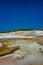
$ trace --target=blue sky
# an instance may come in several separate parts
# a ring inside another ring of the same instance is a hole
[[[19,29],[29,28],[38,29],[43,28],[43,0],[0,0],[0,31],[5,31]]]

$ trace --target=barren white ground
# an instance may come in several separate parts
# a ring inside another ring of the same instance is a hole
[[[38,52],[40,51],[39,48],[41,48],[43,52],[43,46],[42,46],[36,42],[35,42],[28,40],[18,40],[14,43],[13,43],[7,47],[20,46],[20,50],[18,50],[14,53],[10,55],[8,55],[4,57],[0,58],[0,65],[33,65],[31,64],[36,65],[41,65],[43,62],[43,53]]]

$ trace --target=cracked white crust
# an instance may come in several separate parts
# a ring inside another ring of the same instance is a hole
[[[21,59],[29,56],[30,55],[35,55],[40,56],[40,52],[39,48],[42,48],[41,52],[42,50],[43,52],[43,46],[42,46],[36,42],[35,42],[28,40],[17,40],[16,42],[11,45],[14,46],[20,46],[20,49],[14,52],[12,58],[20,58]]]

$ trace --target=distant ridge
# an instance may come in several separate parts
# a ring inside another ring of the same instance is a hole
[[[28,29],[30,28],[24,28],[26,29],[21,29],[11,30],[0,32],[1,33],[6,33],[7,31],[7,33],[11,32],[20,31],[28,31],[35,30],[39,30],[43,31],[43,29],[30,29],[32,28]]]
[[[11,30],[0,32],[1,33],[6,33],[7,31],[7,33],[11,32],[20,31],[26,31],[35,30],[33,29],[28,29],[24,28],[26,29],[21,29]]]

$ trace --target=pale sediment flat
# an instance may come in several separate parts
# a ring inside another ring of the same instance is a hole
[[[33,44],[34,47],[34,44],[33,43],[36,42],[36,44],[34,48],[36,48],[37,49],[40,45],[43,46],[43,32],[41,32],[42,33],[42,35],[30,35],[30,32],[26,32],[24,31],[24,32],[22,32],[20,31],[15,33],[13,32],[13,36],[12,33],[6,33],[7,34],[7,36],[4,34],[2,36],[0,36],[0,43],[3,43],[5,46],[11,47],[11,46],[13,47],[16,46],[16,43],[17,45],[21,45],[22,44],[23,45],[23,44],[26,44],[25,46],[27,45],[28,46],[27,44],[28,42],[33,41],[32,45]],[[14,56],[15,55],[15,53],[10,54],[0,57],[0,65],[43,65],[43,50],[42,53],[40,54],[40,52],[38,52],[38,54],[35,51],[32,51],[32,54],[28,53],[28,55],[24,58],[23,59],[17,58]],[[36,32],[38,34],[40,33],[38,31]],[[38,42],[39,46],[37,45]],[[26,35],[28,33],[29,35]],[[12,44],[15,44],[15,45],[12,45]],[[8,38],[10,38],[9,40]],[[26,33],[24,34],[24,33]],[[16,34],[18,34],[16,35]],[[33,34],[33,33],[32,33]],[[4,38],[5,38],[5,39]],[[30,43],[31,44],[31,43]],[[37,46],[36,45],[37,45]],[[36,48],[37,47],[37,48]],[[43,48],[43,47],[42,47]],[[32,48],[33,49],[33,48]],[[35,50],[35,49],[34,49]],[[38,55],[39,54],[39,55]]]

